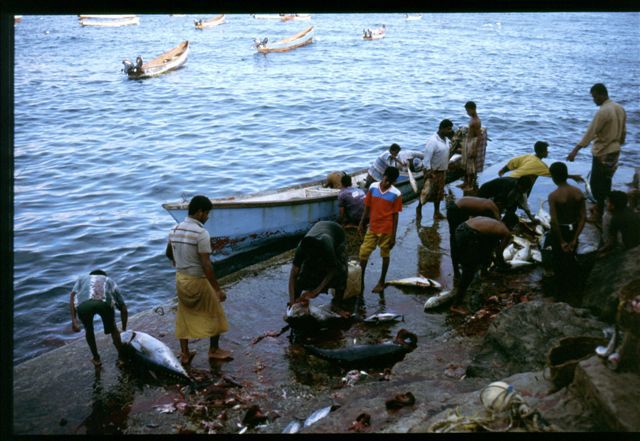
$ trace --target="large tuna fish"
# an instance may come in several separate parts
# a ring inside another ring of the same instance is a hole
[[[332,311],[330,305],[320,305],[318,306],[312,305],[307,302],[297,302],[287,308],[284,320],[295,330],[313,330],[331,328],[338,328],[347,325],[351,322],[351,317],[346,315],[342,315]]]
[[[401,329],[397,335],[393,342],[377,344],[363,345],[358,345],[337,349],[324,349],[309,345],[305,345],[305,349],[310,353],[325,360],[334,361],[344,366],[363,366],[367,367],[374,366],[389,366],[403,359],[407,352],[411,352],[417,345],[417,336],[405,329]]]
[[[121,338],[123,345],[123,349],[130,357],[141,361],[151,369],[155,369],[179,378],[188,382],[192,382],[192,380],[170,348],[162,342],[148,334],[138,331],[127,330],[121,333]]]

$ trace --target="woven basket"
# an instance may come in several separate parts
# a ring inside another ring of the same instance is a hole
[[[560,339],[557,345],[550,349],[547,355],[547,365],[549,368],[549,378],[558,389],[570,384],[573,380],[575,367],[580,361],[588,358],[595,354],[596,347],[600,345],[605,345],[608,343],[606,339],[601,337],[579,336],[567,337]]]

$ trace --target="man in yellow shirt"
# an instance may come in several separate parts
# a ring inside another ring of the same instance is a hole
[[[567,156],[567,161],[574,161],[579,150],[587,146],[593,141],[591,150],[593,158],[592,163],[590,183],[593,195],[597,201],[596,209],[587,221],[594,222],[600,222],[603,213],[605,201],[611,190],[612,178],[617,168],[621,145],[625,143],[626,135],[626,113],[622,106],[609,99],[607,89],[603,83],[596,83],[590,90],[594,103],[600,107],[593,119],[587,131],[581,140]]]
[[[541,159],[548,157],[548,143],[541,141],[537,141],[534,146],[535,154],[527,154],[516,157],[510,160],[499,172],[499,176],[503,176],[507,172],[511,171],[509,176],[515,178],[530,175],[551,177],[548,166]]]

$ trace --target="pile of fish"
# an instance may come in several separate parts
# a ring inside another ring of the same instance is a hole
[[[547,201],[543,201],[538,211],[535,216],[539,223],[531,232],[533,233],[531,240],[522,236],[514,235],[512,241],[503,251],[503,259],[507,262],[515,269],[531,265],[535,263],[542,263],[542,248],[546,232],[550,229],[550,214],[544,209],[543,204]],[[530,231],[529,226],[523,227]],[[521,225],[528,225],[522,222]]]

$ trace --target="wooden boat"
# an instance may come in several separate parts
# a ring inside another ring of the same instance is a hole
[[[275,190],[243,195],[211,199],[213,206],[209,221],[204,224],[210,234],[214,260],[222,260],[236,254],[243,253],[267,246],[283,239],[304,235],[315,222],[322,220],[337,220],[339,213],[337,196],[340,190],[324,187],[325,179]],[[161,206],[178,222],[184,221],[188,213],[188,201],[172,203],[165,203]],[[395,185],[402,193],[404,201],[417,197],[410,186],[407,174],[402,171]],[[350,173],[355,186],[363,187],[366,179],[368,167]],[[413,174],[418,181],[423,182],[423,176],[421,172]]]
[[[384,24],[379,28],[375,29],[364,29],[363,32],[363,39],[366,40],[378,40],[384,38],[386,28]]]
[[[189,50],[189,41],[184,41],[176,47],[164,53],[148,62],[143,63],[142,57],[138,56],[135,65],[128,59],[123,60],[124,67],[123,71],[131,79],[140,79],[152,77],[177,69],[186,63]]]
[[[85,19],[123,19],[134,18],[137,16],[132,14],[130,15],[118,15],[102,14],[98,14],[96,15],[80,15],[78,16],[80,20]]]
[[[307,21],[311,19],[311,14],[253,14],[253,17],[257,19],[277,20],[282,21]]]
[[[280,16],[281,21],[307,21],[311,19],[311,15],[309,14],[288,14],[284,15]]]
[[[406,14],[405,20],[408,21],[412,21],[421,20],[422,16],[421,14],[419,15],[412,15]]]
[[[117,27],[133,25],[138,25],[140,20],[137,16],[127,18],[107,19],[102,19],[88,18],[80,19],[80,23],[82,26],[105,27]]]
[[[280,52],[284,52],[288,51],[311,44],[313,41],[313,31],[314,27],[311,26],[306,29],[290,37],[282,39],[272,43],[268,43],[268,38],[264,38],[263,40],[256,39],[254,43],[257,51],[261,53]]]
[[[196,29],[202,29],[219,25],[225,23],[225,18],[224,14],[221,14],[217,16],[206,20],[199,19],[201,20],[194,20],[194,24]]]

